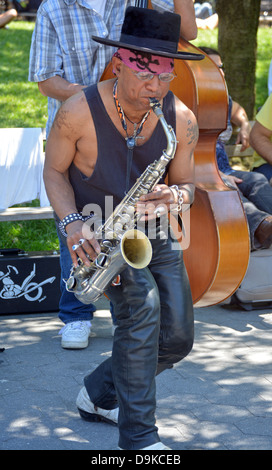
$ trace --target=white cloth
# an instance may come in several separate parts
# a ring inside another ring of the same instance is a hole
[[[50,206],[45,190],[42,175],[44,162],[42,128],[5,128],[0,130],[0,209],[3,210],[15,204],[24,203],[39,198],[41,207],[45,207]]]

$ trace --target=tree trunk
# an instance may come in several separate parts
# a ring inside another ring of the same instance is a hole
[[[256,51],[257,49],[257,33],[259,21],[260,6],[261,0],[217,0],[216,5],[216,9],[219,16],[218,49],[225,67],[225,75],[229,92],[233,99],[244,107],[250,120],[254,118],[255,96]]]

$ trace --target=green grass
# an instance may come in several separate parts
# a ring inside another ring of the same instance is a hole
[[[17,21],[10,23],[9,28],[0,30],[0,127],[4,128],[11,127],[45,127],[46,123],[47,109],[47,99],[38,92],[37,84],[28,82],[28,74],[29,52],[31,40],[31,36],[34,28],[34,22]]]
[[[38,92],[37,84],[28,82],[28,73],[29,53],[32,33],[34,28],[34,22],[18,21],[10,22],[9,29],[0,29],[0,127],[4,128],[15,127],[45,127],[47,116],[47,99]],[[58,240],[56,232],[55,224],[53,220],[36,220],[34,221],[6,222],[1,222],[0,244],[0,248],[18,248],[27,251],[43,251],[58,250]],[[30,204],[22,204],[25,205],[37,205],[37,200]]]
[[[191,42],[196,46],[200,45],[217,49],[218,33],[218,29],[210,31],[208,30],[198,30],[198,35],[196,40],[195,38],[195,40]]]
[[[1,226],[0,249],[9,249],[15,247],[25,251],[45,251],[58,250],[59,246],[54,222],[51,220],[38,220],[36,221],[8,222],[2,222]]]
[[[8,29],[0,29],[0,128],[19,127],[45,127],[47,116],[47,99],[38,92],[37,84],[28,82],[28,74],[29,52],[32,34],[35,22],[15,21],[9,24]],[[16,247],[26,251],[58,250],[58,242],[54,220],[39,220],[38,221],[12,222],[5,222],[1,223],[0,242],[0,248],[12,248]],[[256,77],[256,109],[263,104],[267,96],[267,78],[269,65],[271,58],[271,29],[260,28],[258,34],[258,55]],[[193,42],[196,46],[200,44],[217,48],[217,31],[199,31],[198,38]]]

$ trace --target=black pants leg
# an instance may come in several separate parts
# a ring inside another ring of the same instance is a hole
[[[119,407],[119,428],[120,434],[119,447],[126,449],[139,449],[155,443],[159,440],[155,420],[155,393],[155,377],[157,373],[177,362],[187,355],[192,348],[193,340],[193,311],[191,295],[187,276],[182,259],[182,253],[171,249],[171,238],[164,240],[152,240],[154,252],[152,260],[148,268],[141,270],[127,268],[122,274],[122,286],[112,287],[107,292],[113,304],[118,326],[115,332],[112,357],[104,362],[91,374],[85,378],[85,385],[92,401],[98,406],[108,409],[116,407],[116,397]]]

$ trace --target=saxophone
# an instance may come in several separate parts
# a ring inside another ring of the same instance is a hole
[[[79,258],[77,267],[72,266],[69,278],[65,281],[67,291],[73,292],[78,300],[85,304],[95,303],[112,282],[127,265],[137,269],[145,268],[150,263],[152,256],[152,249],[150,241],[143,232],[135,228],[140,215],[135,211],[135,207],[141,195],[151,192],[163,175],[169,162],[174,158],[177,145],[176,137],[173,129],[165,120],[160,103],[154,98],[149,98],[151,108],[159,119],[167,138],[167,147],[163,152],[160,158],[148,166],[110,216],[95,232],[95,237],[99,239],[101,251],[96,259],[92,261],[91,266],[86,266]]]

